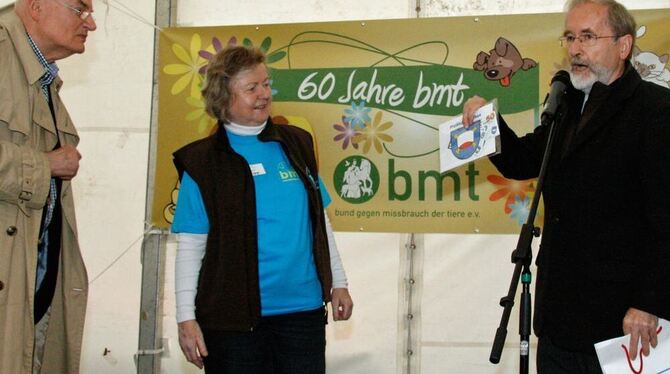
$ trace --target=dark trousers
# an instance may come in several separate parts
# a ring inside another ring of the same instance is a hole
[[[564,349],[553,344],[549,337],[542,337],[538,339],[537,358],[537,374],[603,374],[599,362],[595,353],[591,354],[582,352],[575,352]]]
[[[204,340],[208,350],[208,356],[204,358],[205,373],[243,374],[314,374],[325,373],[325,331],[326,317],[324,307],[316,310],[276,316],[262,317],[259,323],[253,331],[245,332],[234,332],[203,329]]]

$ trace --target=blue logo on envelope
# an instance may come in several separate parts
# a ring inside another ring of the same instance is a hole
[[[475,121],[467,128],[459,127],[451,132],[451,137],[449,147],[454,157],[463,160],[470,158],[479,149],[479,145],[481,138],[480,125],[480,121]]]

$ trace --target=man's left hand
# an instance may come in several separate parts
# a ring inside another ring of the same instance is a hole
[[[623,328],[624,334],[631,334],[629,346],[629,355],[631,360],[635,360],[637,356],[638,346],[638,342],[641,342],[642,347],[641,352],[644,356],[648,356],[650,352],[650,344],[654,349],[657,344],[657,333],[658,319],[656,316],[638,309],[633,308],[629,308],[623,320]]]

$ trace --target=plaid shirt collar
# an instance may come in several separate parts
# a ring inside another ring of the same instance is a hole
[[[40,79],[41,84],[43,89],[44,89],[50,85],[58,75],[59,68],[57,67],[56,63],[48,63],[48,62],[32,38],[29,34],[27,34],[28,40],[31,47],[36,56],[41,64],[45,68],[45,72]]]

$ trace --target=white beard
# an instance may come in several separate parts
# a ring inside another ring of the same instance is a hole
[[[577,89],[582,91],[586,93],[589,93],[594,83],[599,81],[604,84],[608,84],[609,78],[611,75],[613,73],[598,65],[588,65],[588,69],[585,76],[583,71],[578,74],[573,72],[571,69],[569,72],[570,76],[572,85]]]
[[[569,72],[572,85],[577,89],[588,93],[592,87],[595,82],[598,81],[597,76],[593,72],[589,70],[587,75],[585,76],[582,74],[576,74],[571,71]]]

